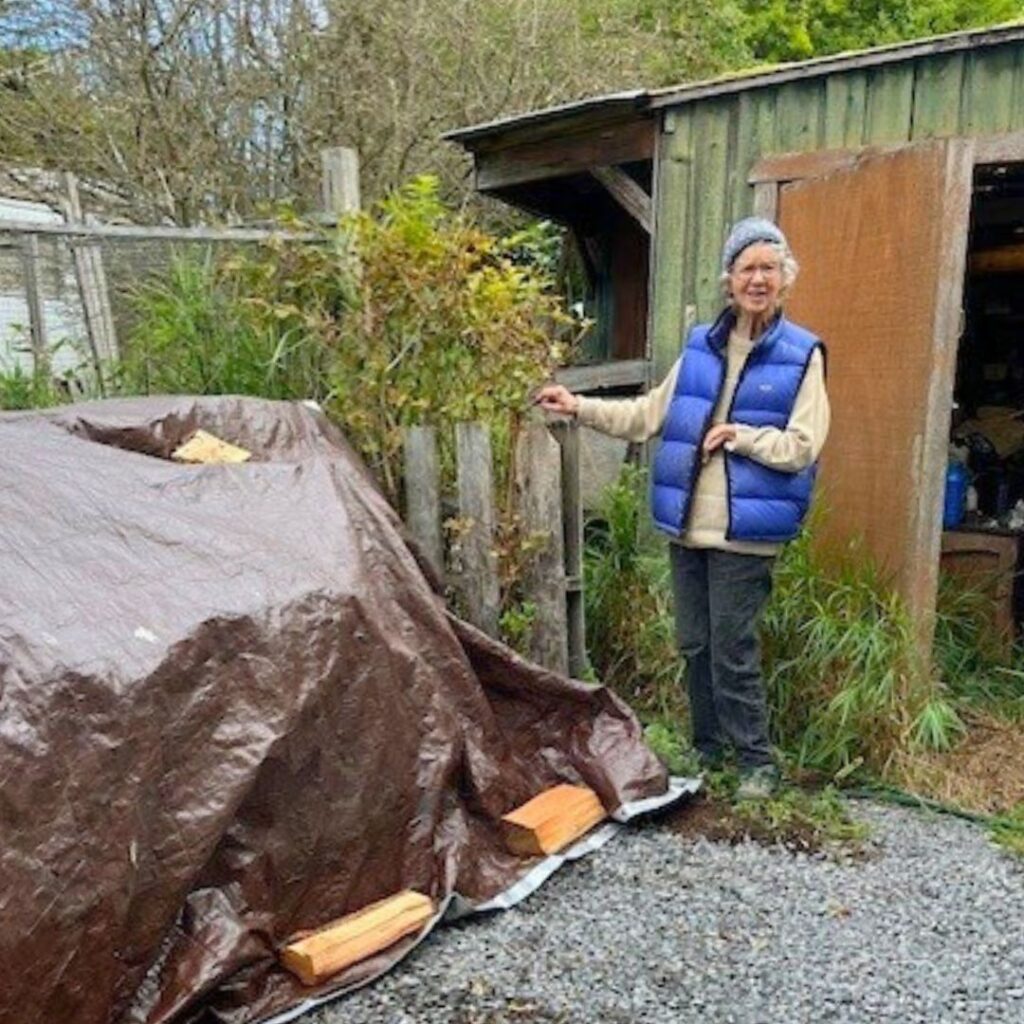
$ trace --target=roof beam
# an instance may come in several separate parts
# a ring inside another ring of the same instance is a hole
[[[631,177],[619,167],[613,166],[593,167],[590,172],[620,206],[624,210],[641,226],[648,235],[653,234],[653,217],[651,196]]]
[[[604,126],[598,130],[524,144],[475,154],[476,189],[486,192],[517,185],[589,171],[596,166],[652,159],[655,142],[655,122],[645,119]]]

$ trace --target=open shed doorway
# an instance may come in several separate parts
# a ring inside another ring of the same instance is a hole
[[[1024,163],[979,164],[975,169],[964,293],[964,319],[957,360],[949,454],[950,464],[941,559],[943,569],[965,576],[971,584],[984,590],[993,599],[992,620],[998,635],[1008,646],[1020,633],[1024,615],[1024,587],[1021,582],[1021,553],[1024,536]]]

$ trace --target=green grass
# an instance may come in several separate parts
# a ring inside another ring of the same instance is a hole
[[[60,404],[67,400],[52,379],[48,367],[44,366],[32,372],[26,371],[17,362],[6,363],[0,359],[0,410],[23,410],[48,407]]]
[[[993,819],[990,826],[990,834],[994,842],[1013,854],[1024,857],[1024,802],[1003,815],[998,816]]]
[[[211,252],[202,257],[175,255],[166,274],[144,281],[132,295],[133,329],[124,343],[122,360],[116,370],[117,390],[129,394],[237,394],[279,399],[323,398],[327,389],[323,345],[313,334],[296,326],[281,328],[272,316],[262,317],[240,281],[224,270]]]

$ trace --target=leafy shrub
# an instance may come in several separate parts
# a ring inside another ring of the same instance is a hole
[[[681,685],[683,662],[675,642],[668,564],[664,544],[654,532],[647,509],[647,472],[640,467],[626,466],[619,480],[608,489],[600,506],[587,525],[584,571],[585,609],[588,653],[598,677],[632,703],[643,716],[678,720],[684,706]]]

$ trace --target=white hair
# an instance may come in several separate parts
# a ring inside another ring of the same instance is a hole
[[[779,295],[780,299],[784,299],[795,282],[799,273],[799,265],[788,246],[773,241],[766,241],[762,243],[753,243],[769,245],[779,253],[781,260],[782,282]],[[721,273],[720,284],[725,298],[731,301],[730,279],[732,270]]]

